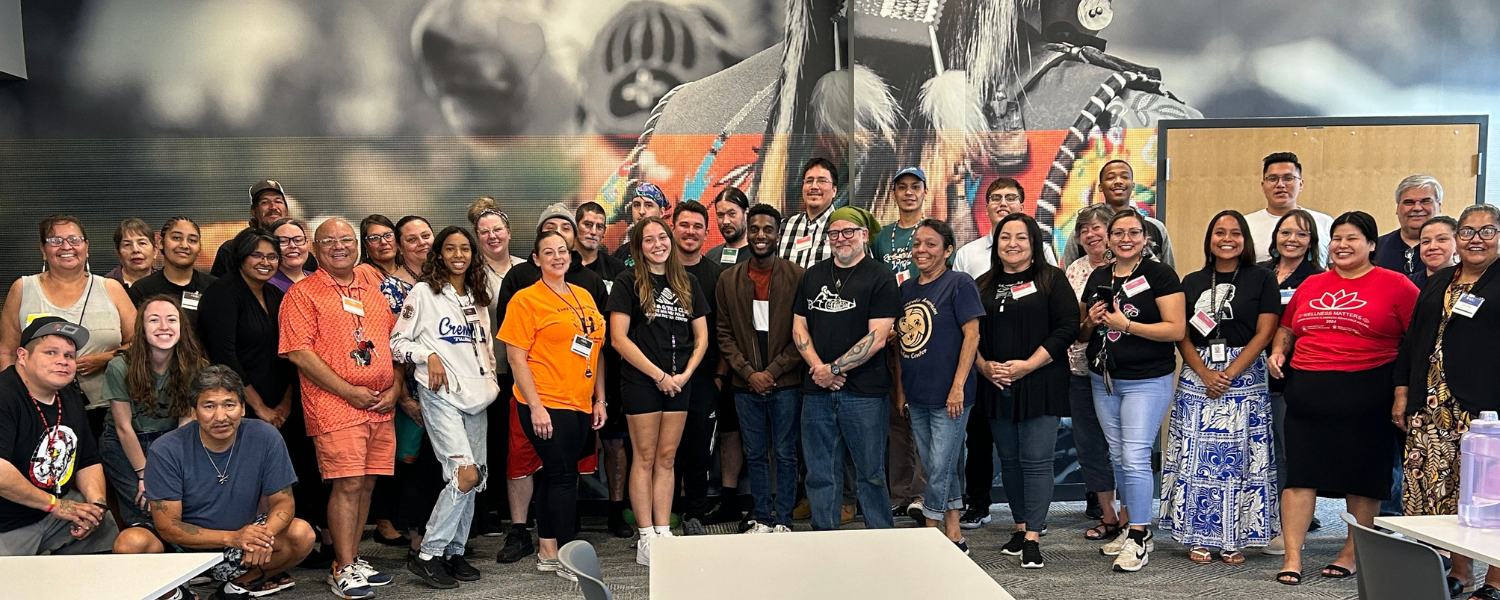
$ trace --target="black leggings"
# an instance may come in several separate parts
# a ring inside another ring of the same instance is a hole
[[[523,430],[533,446],[542,463],[542,469],[534,480],[535,490],[537,531],[540,538],[555,539],[560,546],[574,540],[576,530],[578,473],[577,464],[585,443],[590,437],[591,414],[575,410],[546,408],[552,422],[553,434],[550,439],[541,439],[535,433],[532,424],[530,407],[524,403],[517,403],[518,415]]]

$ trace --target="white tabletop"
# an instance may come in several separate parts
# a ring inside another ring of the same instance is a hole
[[[651,544],[650,597],[654,600],[826,600],[830,598],[893,599],[930,598],[960,598],[1013,599],[991,577],[934,528],[907,528],[899,529],[833,531],[653,538]]]
[[[155,599],[216,564],[222,559],[222,553],[178,553],[147,555],[100,555],[9,557],[0,558],[0,582],[4,582],[2,596],[7,600],[144,600]]]
[[[1475,559],[1490,565],[1500,565],[1500,528],[1479,528],[1460,526],[1457,515],[1431,516],[1375,517],[1374,524],[1422,541]]]

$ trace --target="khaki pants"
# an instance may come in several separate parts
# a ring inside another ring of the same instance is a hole
[[[118,530],[111,514],[106,510],[98,528],[84,539],[75,539],[70,532],[71,522],[48,515],[36,523],[0,534],[0,556],[34,556],[43,554],[66,555],[109,553],[118,534]],[[76,490],[72,490],[62,497],[82,504],[86,499]]]

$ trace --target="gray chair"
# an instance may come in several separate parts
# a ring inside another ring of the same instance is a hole
[[[586,600],[612,600],[612,594],[603,581],[600,567],[595,550],[587,541],[575,540],[563,546],[559,551],[559,559],[562,565],[577,576],[577,582]]]
[[[1346,512],[1341,515],[1353,537],[1355,549],[1359,599],[1364,600],[1450,600],[1446,579],[1440,555],[1430,547],[1415,541],[1378,531],[1358,524],[1352,515]]]

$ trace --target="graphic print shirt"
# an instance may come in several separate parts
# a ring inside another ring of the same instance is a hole
[[[904,282],[900,288],[903,304],[903,314],[897,322],[903,391],[908,405],[926,408],[941,408],[945,405],[957,371],[962,348],[964,324],[985,314],[976,284],[968,274],[949,270],[927,284],[920,284],[915,277]],[[975,374],[971,365],[964,386],[964,406],[972,406],[975,396]]]
[[[96,441],[86,418],[83,399],[71,386],[60,391],[57,400],[50,405],[34,403],[14,366],[0,372],[0,459],[6,460],[33,486],[58,496],[64,495],[75,487],[77,471],[99,463]],[[36,523],[46,515],[45,511],[24,506],[0,497],[0,534]]]
[[[1200,311],[1216,319],[1216,328],[1209,333],[1214,338],[1223,338],[1230,348],[1243,348],[1254,338],[1260,314],[1281,314],[1280,296],[1274,272],[1256,265],[1233,272],[1217,274],[1217,292],[1209,290],[1215,276],[1205,269],[1191,273],[1183,279],[1187,315],[1190,319]],[[1209,338],[1189,321],[1187,329],[1192,344],[1199,348],[1207,347]]]
[[[655,366],[668,373],[679,374],[685,371],[696,342],[693,334],[692,321],[710,314],[710,305],[696,277],[689,274],[693,309],[690,313],[682,308],[678,297],[668,285],[666,275],[652,275],[652,289],[655,296],[655,316],[648,321],[637,293],[634,270],[627,270],[619,274],[615,280],[606,307],[606,313],[621,313],[630,315],[630,324],[627,336]],[[654,386],[652,378],[622,359],[622,379],[630,383]],[[705,360],[697,369],[714,369]]]
[[[1296,291],[1282,318],[1281,325],[1290,328],[1296,337],[1292,365],[1297,370],[1355,372],[1374,368],[1394,360],[1410,320],[1419,291],[1406,277],[1394,271],[1377,267],[1357,278],[1347,280],[1333,270],[1309,277]]]
[[[794,305],[794,313],[805,318],[814,350],[823,362],[831,364],[867,335],[869,319],[899,318],[901,311],[900,294],[893,275],[880,262],[866,258],[849,268],[837,267],[832,259],[822,261],[805,272]],[[886,396],[892,383],[883,350],[846,373],[845,391],[855,396],[878,397]],[[831,391],[817,385],[811,377],[803,377],[803,389],[805,393],[825,394]]]

